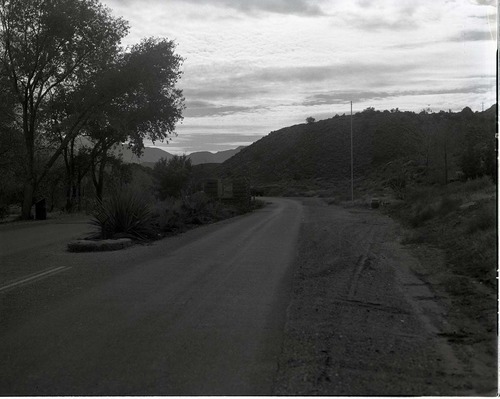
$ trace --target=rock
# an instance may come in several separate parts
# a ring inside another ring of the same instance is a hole
[[[462,210],[468,209],[476,205],[477,205],[477,203],[472,201],[461,205],[459,208]]]
[[[69,242],[67,246],[69,252],[86,252],[109,251],[118,250],[129,247],[133,244],[132,240],[128,238],[121,238],[119,239],[95,240],[74,240]]]
[[[375,198],[374,197],[371,201],[371,207],[372,209],[376,209],[379,208],[380,204],[380,203],[379,199]]]

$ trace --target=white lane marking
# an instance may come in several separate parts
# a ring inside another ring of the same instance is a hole
[[[51,269],[40,272],[35,273],[31,275],[13,281],[6,285],[0,287],[0,292],[7,290],[16,286],[20,285],[36,280],[47,277],[54,274],[58,273],[71,268],[72,267],[57,267]]]

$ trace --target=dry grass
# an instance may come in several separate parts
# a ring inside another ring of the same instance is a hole
[[[403,221],[410,229],[403,238],[402,243],[407,244],[427,243],[438,247],[445,251],[447,267],[451,273],[472,278],[491,287],[496,286],[497,246],[497,226],[496,187],[489,178],[484,178],[462,183],[456,183],[443,187],[437,186],[415,189],[410,194],[404,205],[392,210],[393,214]]]

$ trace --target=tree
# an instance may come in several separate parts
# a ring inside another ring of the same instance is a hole
[[[108,153],[113,147],[121,143],[127,143],[136,155],[140,156],[144,148],[144,139],[163,141],[175,133],[175,125],[182,117],[182,111],[184,107],[182,91],[176,88],[176,84],[181,75],[180,68],[183,59],[175,53],[175,45],[173,41],[149,38],[132,47],[131,51],[122,54],[113,75],[118,91],[113,101],[104,107],[87,124],[85,129],[88,137],[94,145],[91,153],[93,161],[92,175],[97,197],[101,200],[104,184],[104,173],[106,165],[111,158]]]
[[[459,164],[466,179],[474,179],[478,177],[482,174],[481,155],[479,151],[473,143],[469,142],[465,150],[461,155],[459,160]]]
[[[311,124],[315,122],[315,118],[314,118],[310,116],[311,117],[307,117],[306,120],[306,122],[309,124]]]
[[[179,156],[175,155],[169,160],[162,158],[154,165],[153,174],[157,181],[158,193],[159,198],[163,200],[169,197],[180,197],[182,194],[188,187],[192,174],[192,167],[191,160],[185,155]]]
[[[0,0],[0,75],[7,79],[16,99],[24,138],[26,171],[22,212],[22,218],[29,218],[34,194],[38,185],[72,139],[78,134],[88,115],[109,99],[95,96],[96,79],[113,61],[119,49],[119,42],[127,32],[127,24],[121,19],[112,17],[109,11],[95,0]],[[84,106],[60,121],[59,126],[64,138],[38,171],[35,157],[39,144],[47,141],[47,130],[49,126],[51,103],[65,98],[75,92],[80,92],[80,98],[85,98]]]

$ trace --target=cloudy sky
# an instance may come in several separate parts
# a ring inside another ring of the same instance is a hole
[[[129,21],[131,29],[123,44],[130,45],[150,36],[165,37],[177,42],[177,53],[185,58],[180,86],[183,90],[186,101],[183,123],[176,128],[179,135],[162,148],[172,153],[188,153],[201,150],[218,151],[252,143],[271,131],[305,121],[310,115],[318,120],[350,112],[350,100],[356,113],[370,106],[381,110],[395,108],[416,111],[426,108],[459,111],[467,105],[475,111],[491,106],[496,100],[496,0],[100,0],[118,15]]]

